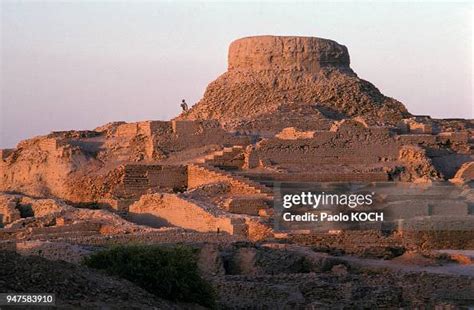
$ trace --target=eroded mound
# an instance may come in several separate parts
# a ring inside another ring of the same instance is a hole
[[[14,293],[47,292],[56,294],[57,306],[64,309],[79,308],[98,309],[103,307],[117,309],[149,309],[155,307],[162,309],[180,309],[178,305],[163,300],[149,293],[126,280],[110,277],[96,271],[80,266],[60,261],[51,261],[38,257],[23,257],[12,252],[0,251],[0,291]]]
[[[371,83],[361,79],[357,75],[350,67],[350,58],[346,47],[330,40],[311,37],[258,36],[239,39],[230,44],[228,59],[228,71],[208,85],[203,98],[187,113],[180,117],[188,119],[216,119],[229,124],[244,119],[251,119],[266,114],[275,112],[279,107],[296,103],[316,106],[332,110],[346,117],[362,116],[376,123],[394,123],[409,114],[403,104],[394,99],[385,96]]]

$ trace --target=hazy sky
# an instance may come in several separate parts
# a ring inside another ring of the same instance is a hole
[[[191,105],[200,99],[207,84],[226,70],[227,48],[230,42],[239,37],[264,34],[317,36],[332,39],[348,47],[351,57],[351,66],[361,78],[371,81],[385,94],[403,102],[413,114],[429,114],[435,117],[453,117],[474,118],[472,89],[473,75],[472,59],[473,7],[470,3],[434,2],[401,3],[379,2],[320,2],[316,3],[232,2],[210,3],[204,2],[72,1],[68,2],[18,1],[1,1],[1,66],[0,147],[12,147],[22,139],[56,130],[75,129],[90,129],[113,120],[136,121],[150,119],[169,119],[179,113],[179,102],[184,97]]]

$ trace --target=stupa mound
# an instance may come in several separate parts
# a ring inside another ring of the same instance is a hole
[[[362,116],[372,123],[385,124],[395,123],[409,114],[403,104],[394,99],[385,96],[371,83],[361,79],[357,75],[350,67],[350,57],[346,47],[332,40],[310,37],[273,36],[255,36],[236,40],[229,46],[228,63],[228,70],[208,86],[202,99],[187,113],[181,117],[187,119],[217,119],[224,123],[233,124],[239,121],[258,118],[263,115],[280,111],[282,106],[295,105],[309,105],[333,111],[345,117]]]
[[[323,67],[332,65],[348,68],[350,63],[348,51],[346,47],[331,40],[311,37],[290,37],[268,36],[260,36],[238,39],[231,43],[228,56],[229,70],[243,70],[247,69],[257,71],[273,70],[290,71],[304,71],[317,73]]]

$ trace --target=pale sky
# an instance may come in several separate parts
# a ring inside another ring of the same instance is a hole
[[[240,37],[263,34],[316,36],[331,39],[347,46],[351,57],[351,66],[360,77],[373,83],[386,95],[401,100],[413,114],[428,114],[434,117],[474,118],[472,85],[473,81],[472,53],[473,15],[473,3],[433,2],[402,3],[398,2],[323,2],[310,3],[278,2],[211,2],[68,1],[1,1],[1,57],[0,148],[13,147],[22,139],[56,130],[79,129],[90,129],[110,121],[134,121],[171,118],[179,113],[179,102],[183,97],[192,105],[201,98],[207,84],[226,71],[227,49],[230,42]]]

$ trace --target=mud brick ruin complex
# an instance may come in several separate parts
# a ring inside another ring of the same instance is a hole
[[[352,69],[347,48],[331,40],[309,37],[260,36],[236,40],[229,47],[228,70],[208,86],[202,99],[188,111],[169,121],[115,122],[87,131],[54,132],[20,142],[15,149],[0,150],[0,224],[0,248],[14,248],[21,253],[49,242],[44,255],[59,256],[75,247],[132,241],[167,243],[179,242],[229,244],[239,240],[295,244],[291,255],[314,257],[298,248],[309,245],[359,255],[395,248],[408,250],[433,249],[474,249],[474,120],[456,119],[434,119],[410,114],[402,103],[383,95],[373,84],[358,77]],[[400,213],[419,216],[388,231],[377,228],[364,231],[320,232],[316,234],[293,231],[282,233],[273,230],[274,203],[278,203],[274,188],[276,182],[298,188],[298,184],[352,182],[389,184],[395,188],[411,188],[403,202],[388,202],[400,209]],[[253,263],[258,255],[283,248],[239,248],[234,245],[232,257]],[[237,293],[237,283],[222,280],[229,296]],[[265,269],[248,269],[233,274],[265,274]],[[247,278],[247,287],[238,294],[251,294],[253,285]],[[203,253],[218,255],[220,249],[206,247]],[[440,229],[417,229],[428,222]],[[298,279],[278,279],[289,285]],[[232,305],[233,300],[221,299],[223,304]],[[450,225],[457,230],[443,232]],[[57,242],[57,247],[51,247],[51,242]]]

